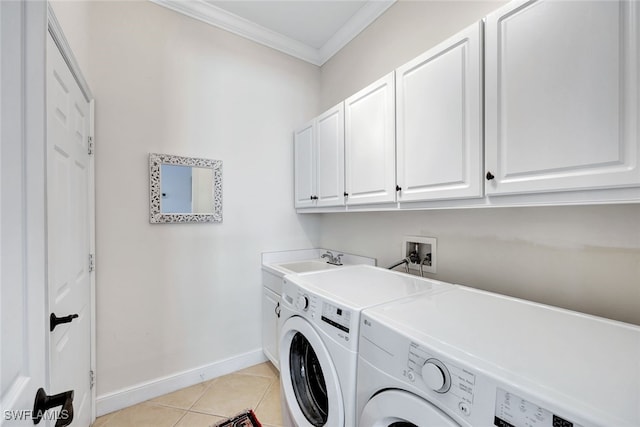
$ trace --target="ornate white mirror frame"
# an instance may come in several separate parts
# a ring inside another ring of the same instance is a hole
[[[222,161],[199,158],[184,157],[164,154],[150,153],[149,158],[150,196],[150,223],[197,223],[222,222]],[[172,165],[196,168],[203,168],[212,169],[213,177],[210,189],[206,190],[212,192],[212,201],[211,212],[199,213],[183,212],[185,213],[167,213],[162,211],[162,165]]]

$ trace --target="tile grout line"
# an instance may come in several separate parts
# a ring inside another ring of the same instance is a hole
[[[173,427],[177,426],[180,422],[186,415],[188,412],[189,411],[184,411],[184,412],[180,418],[173,424]]]
[[[208,381],[206,382],[208,383],[205,388],[202,392],[194,401],[189,407],[186,411],[191,411],[191,410],[195,405],[195,404],[199,402],[206,393],[212,386],[215,381],[216,383],[217,378],[215,378]]]
[[[265,399],[269,392],[273,386],[273,384],[279,384],[279,378],[277,377],[275,378],[273,378],[271,383],[270,384],[266,389],[263,395],[254,409],[254,410],[258,411],[257,410],[260,405]]]

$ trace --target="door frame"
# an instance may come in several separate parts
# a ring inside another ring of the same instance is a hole
[[[89,179],[88,186],[89,196],[88,217],[90,243],[89,244],[90,254],[93,254],[95,260],[95,119],[95,100],[92,92],[85,79],[53,10],[51,3],[47,2],[47,29],[69,68],[82,93],[89,105],[90,110],[89,121],[89,136],[93,139],[94,149],[94,154],[89,157]],[[90,366],[95,378],[96,366],[96,276],[94,268],[90,275],[90,308],[91,312],[90,319]],[[95,380],[91,392],[91,423],[96,420],[96,389]],[[47,357],[47,385],[49,381],[51,369],[49,356]],[[47,330],[47,345],[46,356],[50,355],[50,336]],[[47,296],[46,303],[47,310],[45,314],[50,313],[49,306],[48,289],[46,289]],[[44,147],[46,158],[46,143]]]

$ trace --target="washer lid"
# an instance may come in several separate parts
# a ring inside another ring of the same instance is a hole
[[[412,426],[416,427],[421,426],[455,427],[461,426],[439,409],[427,401],[420,398],[406,391],[394,390],[388,390],[379,393],[369,400],[365,406],[360,417],[359,422],[359,427],[377,427],[400,426],[407,427]]]
[[[360,265],[344,267],[339,269],[300,274],[288,275],[284,279],[320,296],[357,310],[424,292],[450,288],[452,285],[446,283],[392,271],[373,266]]]

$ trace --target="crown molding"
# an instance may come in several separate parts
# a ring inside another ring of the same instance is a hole
[[[320,67],[391,6],[397,0],[372,0],[367,3],[351,17],[343,27],[321,48],[317,49],[252,22],[202,0],[149,0],[153,3],[227,31],[282,52]]]
[[[325,63],[351,41],[396,2],[396,0],[370,0],[349,19],[346,24],[333,35],[318,51],[320,58],[320,65]]]

